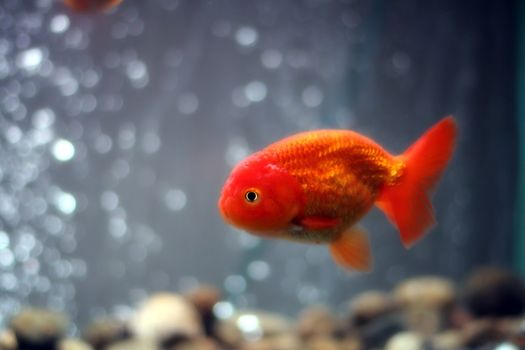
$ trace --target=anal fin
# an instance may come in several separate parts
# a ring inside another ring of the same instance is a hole
[[[343,232],[339,238],[330,244],[330,252],[335,262],[342,267],[346,269],[362,271],[368,271],[372,270],[372,260],[369,242],[366,232],[360,228],[356,227],[351,227]]]

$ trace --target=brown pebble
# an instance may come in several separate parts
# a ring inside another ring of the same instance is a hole
[[[202,285],[192,290],[185,294],[185,295],[196,307],[200,312],[207,312],[212,311],[215,304],[221,300],[221,292],[216,288],[212,286],[206,285]]]
[[[221,344],[223,344],[226,348],[231,349],[235,349],[239,348],[242,343],[244,342],[244,338],[242,332],[238,328],[233,322],[227,322],[229,321],[223,322],[219,321],[216,326],[215,333]]]
[[[114,343],[125,340],[129,338],[129,332],[126,325],[123,321],[111,319],[103,319],[94,322],[88,326],[83,335],[84,339],[96,350],[101,350]]]
[[[364,347],[362,341],[359,337],[355,336],[348,336],[341,340],[341,345],[344,350],[364,350]]]
[[[525,284],[520,278],[509,271],[501,268],[493,267],[487,267],[476,270],[466,281],[463,296],[464,305],[472,317],[477,318],[494,318],[519,317],[523,315],[525,311]]]
[[[432,276],[424,276],[415,278],[408,279],[400,283],[396,288],[394,292],[395,301],[404,307],[409,307],[416,306],[427,307],[437,309],[450,306],[454,302],[455,293],[454,286],[448,279]]]
[[[342,346],[340,343],[329,337],[323,337],[319,336],[309,340],[307,343],[306,349],[311,350],[343,350]]]
[[[198,338],[203,335],[202,325],[198,313],[193,305],[187,299],[180,295],[172,293],[159,293],[153,295],[140,306],[130,321],[130,329],[132,333],[139,338],[148,339],[167,346],[176,344],[181,340],[189,340]]]
[[[320,306],[312,306],[302,312],[299,316],[297,324],[297,332],[301,339],[306,340],[317,337],[332,337],[340,328],[340,324],[338,320],[326,307]]]
[[[42,309],[35,308],[24,310],[12,318],[9,324],[16,337],[19,349],[54,349],[59,340],[63,337],[69,324],[66,316],[60,313]]]
[[[205,334],[208,336],[215,336],[215,328],[217,321],[213,311],[214,306],[221,300],[221,293],[217,288],[207,285],[202,285],[186,293],[186,297],[196,308],[200,315],[204,329]]]
[[[222,350],[222,348],[212,339],[203,337],[198,339],[188,341],[184,343],[174,347],[167,349],[170,350]]]
[[[461,335],[459,331],[450,330],[435,335],[431,341],[432,347],[437,350],[454,350],[463,348],[463,344]]]
[[[408,329],[425,335],[430,336],[446,328],[450,320],[450,313],[455,300],[455,292],[453,284],[447,279],[439,277],[429,276],[424,276],[415,278],[409,279],[399,284],[394,293],[395,300],[404,312],[405,320]]]
[[[60,341],[60,342],[58,346],[58,350],[93,350],[93,348],[88,344],[78,339],[67,339]]]
[[[257,310],[241,310],[234,314],[229,320],[225,321],[233,323],[241,332],[247,341],[253,338],[277,336],[283,334],[288,333],[293,330],[292,324],[290,320],[279,314]]]
[[[411,332],[403,332],[395,335],[388,341],[385,350],[424,350],[424,339],[419,335],[415,333]]]
[[[104,350],[160,350],[160,348],[153,342],[147,340],[141,339],[134,339],[116,343],[112,345]]]
[[[355,326],[361,326],[382,315],[386,314],[394,309],[394,304],[392,298],[386,293],[379,291],[369,291],[357,295],[349,302],[349,311],[351,324]]]
[[[255,340],[243,343],[239,348],[241,350],[305,350],[304,346],[297,337],[291,334],[281,334],[281,335],[265,337],[258,340]]]
[[[11,329],[4,329],[0,334],[0,350],[16,350],[17,348],[17,342],[16,337],[14,333]]]
[[[473,348],[478,349],[489,345],[505,341],[512,338],[516,334],[520,321],[515,319],[491,319],[487,318],[485,319],[473,320],[466,325],[460,332],[460,336],[462,340],[462,345],[466,348]]]

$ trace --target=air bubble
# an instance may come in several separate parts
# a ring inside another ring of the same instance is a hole
[[[283,60],[283,56],[281,52],[277,50],[273,49],[270,49],[266,50],[262,53],[261,58],[262,63],[266,68],[271,69],[276,69],[281,65]]]
[[[226,319],[230,318],[233,314],[234,313],[234,309],[233,305],[229,302],[223,302],[218,302],[213,308],[213,312],[217,318],[222,319]]]
[[[103,192],[100,198],[100,202],[103,209],[107,211],[111,211],[115,210],[118,206],[119,202],[119,198],[117,194],[115,192],[111,191],[107,191]]]
[[[33,120],[32,118],[33,125],[35,128],[40,129],[46,129],[50,127],[54,124],[55,120],[55,114],[52,109],[46,108],[42,108],[44,109],[38,109],[33,115]]]
[[[113,142],[111,138],[107,135],[103,134],[99,134],[96,138],[94,142],[94,147],[96,151],[102,154],[105,154],[109,152],[112,148]]]
[[[323,98],[323,94],[321,90],[316,86],[310,86],[306,88],[305,88],[302,93],[302,99],[304,104],[308,107],[313,108],[317,107],[322,104]]]
[[[249,276],[254,280],[261,281],[268,278],[270,274],[270,267],[268,263],[264,261],[254,261],[249,264],[247,269],[248,273]]]
[[[248,101],[253,102],[259,102],[263,101],[266,97],[267,93],[267,89],[266,85],[262,82],[258,81],[253,81],[249,83],[245,86],[244,92],[246,97]]]
[[[43,50],[39,48],[32,48],[21,52],[17,57],[17,66],[22,69],[28,72],[33,72],[37,71],[40,67],[44,58]]]
[[[127,231],[127,225],[125,220],[121,218],[117,217],[114,217],[110,219],[109,224],[109,232],[112,237],[118,239],[122,238],[126,235]]]
[[[118,139],[118,143],[120,148],[126,150],[126,149],[130,149],[135,145],[136,137],[136,129],[134,125],[130,123],[123,125],[120,131],[119,132]]]
[[[50,28],[51,32],[56,33],[62,33],[66,31],[69,27],[70,23],[69,17],[63,14],[61,14],[54,16],[51,20],[50,24]]]
[[[315,287],[310,285],[306,285],[306,286],[301,287],[298,292],[298,298],[301,303],[306,304],[310,304],[318,302],[320,295],[319,289]]]
[[[59,139],[53,143],[51,151],[55,159],[61,162],[66,162],[72,160],[75,155],[75,148],[73,144],[69,140],[63,139]]]
[[[246,140],[239,138],[232,138],[229,142],[226,152],[225,157],[226,162],[231,166],[233,166],[243,159],[249,155],[250,151]]]
[[[18,126],[12,125],[7,128],[5,132],[5,136],[8,142],[12,144],[18,143],[22,138],[23,135],[22,132]]]
[[[5,268],[10,267],[14,264],[14,261],[15,259],[12,251],[7,249],[5,249],[0,251],[0,266]]]
[[[171,189],[166,193],[165,197],[165,201],[166,205],[170,210],[175,211],[180,211],[186,206],[187,200],[186,194],[182,190],[178,189]]]
[[[135,60],[130,62],[127,66],[126,71],[128,76],[134,88],[141,88],[146,86],[149,82],[149,76],[146,64],[141,61]]]
[[[157,152],[160,148],[161,144],[161,140],[158,134],[154,132],[148,132],[143,136],[142,143],[142,148],[145,153],[152,154]]]
[[[236,294],[240,294],[244,292],[246,288],[246,282],[245,278],[239,275],[231,275],[226,278],[224,282],[224,287],[229,293]]]
[[[66,192],[61,192],[56,195],[56,196],[54,200],[57,208],[59,210],[63,213],[67,215],[71,214],[75,211],[77,204],[75,197],[71,194]]]
[[[0,250],[2,250],[8,248],[10,244],[10,239],[6,232],[2,231],[0,231]]]
[[[181,95],[177,100],[177,108],[181,114],[189,115],[192,114],[196,112],[199,106],[199,101],[196,95],[192,93],[188,93]]]
[[[245,26],[238,29],[235,36],[236,40],[237,41],[239,45],[247,47],[255,45],[258,39],[258,34],[256,30],[252,27],[248,26]]]

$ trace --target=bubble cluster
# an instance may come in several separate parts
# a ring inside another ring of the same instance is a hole
[[[71,181],[64,181],[63,172],[70,180],[75,177],[70,170],[76,171],[82,179],[84,163],[77,169],[77,161],[84,160],[88,151],[86,141],[92,145],[95,152],[105,154],[111,151],[114,142],[112,137],[100,132],[93,134],[91,128],[70,118],[92,113],[105,106],[109,110],[118,110],[120,100],[114,95],[106,95],[94,90],[104,80],[99,68],[84,54],[90,43],[89,22],[74,23],[67,14],[54,11],[51,2],[40,1],[33,13],[20,4],[12,4],[8,16],[0,4],[3,37],[0,41],[0,73],[5,88],[0,89],[0,193],[2,200],[0,207],[0,285],[7,293],[0,298],[0,312],[4,317],[16,312],[22,305],[31,301],[44,306],[67,310],[73,315],[75,310],[76,280],[86,277],[89,271],[87,262],[77,255],[79,249],[76,222],[77,214],[90,205],[88,197],[71,189]],[[123,60],[123,76],[127,76],[132,88],[140,88],[148,84],[148,69],[141,60],[132,55]],[[119,203],[115,193],[109,190],[100,198],[101,206],[108,211],[115,212]],[[119,238],[126,231],[126,221],[117,216],[110,220],[108,231]],[[127,173],[123,159],[114,166],[114,172],[122,178]],[[120,146],[129,146],[129,130],[124,131]],[[150,136],[145,137],[148,150],[158,148]],[[136,28],[132,33],[141,34]]]

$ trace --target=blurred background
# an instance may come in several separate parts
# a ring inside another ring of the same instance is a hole
[[[167,290],[186,291],[206,282],[221,288],[227,306],[234,308],[261,308],[295,316],[304,306],[319,303],[336,308],[353,296],[368,289],[389,289],[405,278],[424,274],[441,275],[459,282],[480,265],[499,265],[519,271],[525,267],[523,249],[525,226],[523,218],[525,190],[518,185],[518,150],[521,119],[525,112],[516,92],[525,90],[519,56],[525,36],[519,36],[518,1],[313,0],[293,1],[267,0],[128,0],[106,13],[79,13],[54,0],[0,0],[0,322],[29,304],[66,311],[79,325],[106,315],[126,315],[151,292]],[[374,272],[349,274],[333,264],[326,247],[262,240],[234,229],[223,222],[215,206],[221,187],[233,165],[251,152],[291,133],[318,128],[350,128],[373,138],[393,153],[400,153],[436,121],[452,113],[459,123],[460,135],[454,159],[444,175],[434,199],[439,225],[411,250],[404,250],[396,230],[376,208],[361,223],[370,233],[375,264]]]

